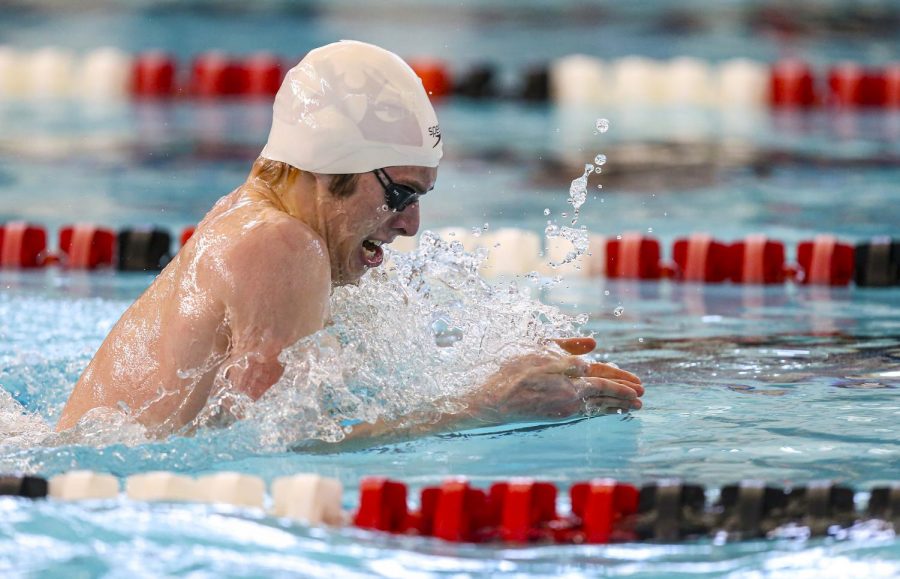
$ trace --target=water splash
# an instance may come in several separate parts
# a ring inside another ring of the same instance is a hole
[[[551,221],[545,228],[546,245],[550,246],[561,239],[571,244],[571,248],[560,261],[552,260],[548,263],[553,269],[564,265],[574,263],[576,268],[581,268],[577,261],[587,252],[589,245],[589,234],[583,226],[579,228],[571,227],[577,224],[581,206],[586,202],[589,175],[595,171],[595,165],[585,163],[583,175],[571,181],[569,192],[569,202],[574,208],[573,217],[571,221],[571,226],[559,226]]]
[[[569,203],[573,206],[575,215],[572,224],[574,224],[577,220],[579,209],[585,203],[587,196],[587,191],[588,177],[595,169],[594,165],[586,164],[584,168],[584,172],[582,176],[573,180],[571,183],[569,191]]]
[[[579,326],[587,322],[586,316],[572,317],[531,298],[529,288],[520,288],[515,283],[490,285],[477,274],[487,252],[466,253],[457,241],[447,243],[431,232],[424,232],[414,253],[392,255],[386,270],[374,270],[356,286],[337,287],[332,298],[333,325],[284,350],[279,358],[285,368],[283,376],[257,403],[231,407],[229,411],[246,419],[229,427],[257,446],[272,451],[283,450],[298,440],[316,439],[333,442],[343,439],[357,421],[400,420],[402,424],[435,421],[444,413],[462,411],[460,397],[482,386],[507,360],[539,351],[549,338],[575,335]],[[221,402],[212,400],[210,408]]]
[[[516,357],[544,349],[547,339],[577,335],[588,316],[571,317],[530,297],[530,289],[513,283],[490,285],[477,274],[488,253],[485,249],[468,254],[458,240],[447,242],[428,232],[422,234],[418,250],[408,255],[390,253],[386,267],[369,272],[358,286],[337,287],[332,297],[332,325],[284,350],[279,358],[285,368],[282,378],[256,403],[230,394],[227,389],[211,399],[191,429],[160,441],[149,438],[143,427],[115,408],[90,411],[75,429],[55,434],[53,424],[78,373],[48,380],[45,372],[39,380],[44,389],[41,400],[27,399],[28,391],[22,388],[23,405],[0,387],[0,470],[20,470],[50,474],[74,468],[90,468],[125,474],[156,468],[172,470],[200,470],[234,457],[283,452],[304,439],[341,440],[356,422],[382,420],[434,421],[443,412],[461,411],[460,397],[482,386],[503,364]],[[127,307],[126,301],[103,307],[116,316]],[[93,333],[91,351],[101,342],[106,327]],[[92,311],[85,319],[96,320],[99,314]]]

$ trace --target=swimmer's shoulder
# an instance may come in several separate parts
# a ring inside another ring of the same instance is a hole
[[[305,223],[278,210],[265,208],[253,217],[252,221],[243,223],[239,231],[230,236],[225,260],[244,275],[256,275],[286,281],[301,276],[309,283],[321,279],[320,284],[325,291],[329,291],[331,275],[327,249],[324,240]]]

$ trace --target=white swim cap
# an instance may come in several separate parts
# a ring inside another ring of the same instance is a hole
[[[327,174],[364,173],[378,168],[404,165],[436,167],[442,156],[441,132],[435,113],[420,79],[404,61],[393,53],[373,45],[355,41],[339,41],[311,51],[300,63],[288,72],[275,98],[272,125],[268,141],[261,154],[264,158],[284,162],[302,170]]]

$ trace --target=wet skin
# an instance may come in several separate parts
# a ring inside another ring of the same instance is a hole
[[[384,208],[384,190],[372,173],[361,174],[353,194],[339,198],[329,190],[330,176],[299,172],[275,191],[252,173],[245,184],[219,201],[200,224],[192,238],[144,293],[117,322],[78,381],[58,423],[57,430],[69,429],[94,409],[113,409],[125,412],[156,436],[192,430],[209,398],[223,393],[258,400],[278,379],[284,370],[276,358],[284,348],[323,328],[329,317],[329,295],[333,285],[355,283],[368,269],[381,264],[380,243],[390,243],[398,235],[415,235],[420,225],[418,202],[397,213]],[[592,339],[562,340],[540,353],[507,362],[494,378],[465,396],[466,411],[407,433],[411,436],[470,426],[534,419],[558,419],[576,415],[587,409],[638,409],[643,389],[637,376],[603,364],[589,364],[574,354],[588,353],[595,345]],[[425,193],[433,187],[438,170],[425,167],[388,167],[391,179]],[[377,440],[393,430],[390,423],[357,426],[348,441]]]

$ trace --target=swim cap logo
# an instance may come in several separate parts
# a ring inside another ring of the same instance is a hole
[[[441,141],[441,131],[439,125],[435,125],[428,128],[429,135],[436,138],[436,141],[432,148],[435,148]]]

